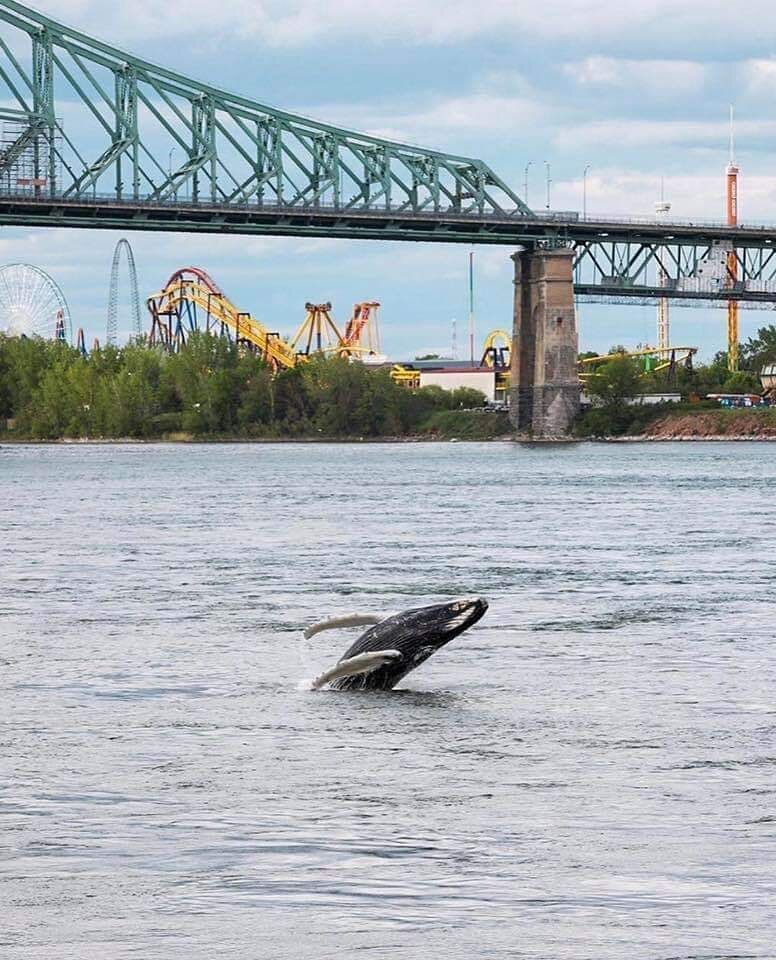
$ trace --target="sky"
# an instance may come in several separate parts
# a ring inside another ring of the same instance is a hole
[[[528,205],[545,206],[548,162],[552,208],[581,211],[584,167],[588,166],[587,214],[652,215],[662,187],[676,217],[723,219],[725,167],[728,157],[728,107],[736,104],[736,157],[741,170],[740,219],[776,224],[776,5],[770,0],[740,0],[734,5],[714,5],[705,0],[480,0],[274,0],[166,0],[162,17],[158,0],[138,0],[106,9],[105,0],[36,0],[38,10],[144,58],[268,104],[358,130],[484,160],[521,195],[528,162]],[[384,349],[397,360],[433,351],[450,355],[452,319],[456,317],[461,357],[468,313],[468,246],[290,238],[217,237],[127,233],[136,257],[142,299],[159,289],[176,268],[190,264],[206,268],[236,304],[273,328],[289,334],[303,321],[305,301],[331,301],[342,327],[355,301],[380,300]],[[119,232],[2,227],[0,231],[0,263],[28,262],[46,269],[63,288],[76,326],[104,340],[111,257]],[[579,304],[581,349],[604,350],[614,343],[633,344],[655,341],[655,306]],[[510,247],[475,248],[476,321],[478,341],[492,329],[511,327],[512,297]],[[725,310],[671,307],[672,341],[697,346],[706,358],[725,346]],[[769,312],[742,310],[742,339],[773,318]],[[129,312],[124,309],[119,328],[129,330]]]

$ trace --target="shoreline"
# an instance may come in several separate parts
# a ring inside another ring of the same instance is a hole
[[[0,448],[4,445],[93,446],[133,445],[137,446],[160,445],[177,445],[242,444],[246,445],[287,444],[338,444],[349,445],[384,444],[457,443],[473,443],[514,442],[517,438],[510,436],[495,437],[478,439],[463,438],[430,437],[373,437],[367,438],[327,437],[260,438],[228,437],[211,438],[205,437],[173,438],[80,438],[38,439],[0,438]]]
[[[589,442],[616,443],[665,443],[678,442],[682,443],[705,442],[758,442],[776,442],[776,436],[750,435],[733,436],[729,435],[717,435],[699,436],[695,435],[661,436],[637,435],[632,436],[597,438],[583,438]]]
[[[232,444],[255,445],[280,444],[340,444],[344,445],[379,444],[385,445],[439,443],[512,443],[524,445],[572,445],[586,443],[616,444],[693,443],[715,442],[734,443],[763,443],[776,442],[776,436],[758,435],[730,435],[717,434],[705,436],[692,435],[666,436],[638,435],[615,437],[548,437],[542,438],[514,435],[476,439],[477,438],[435,437],[431,436],[350,438],[334,437],[254,438],[235,437],[229,438],[200,438],[194,437],[180,438],[74,438],[42,439],[0,438],[0,446],[108,446],[127,445],[142,446],[165,445],[205,445]]]

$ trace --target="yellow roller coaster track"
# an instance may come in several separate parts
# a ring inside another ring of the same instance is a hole
[[[486,338],[484,342],[481,364],[486,366],[507,369],[510,364],[511,337],[505,330],[493,330]]]
[[[658,372],[681,364],[688,365],[698,351],[698,347],[676,346],[670,346],[662,348],[646,348],[639,350],[623,352],[618,352],[586,358],[579,361],[580,371],[580,379],[584,382],[595,372],[585,368],[623,357],[635,359],[653,359],[657,362],[644,372]]]
[[[293,346],[248,313],[238,310],[208,275],[198,268],[188,267],[175,272],[163,289],[148,299],[148,306],[152,316],[151,343],[161,343],[171,349],[178,349],[193,331],[200,329],[216,333],[230,332],[236,342],[249,345],[275,369],[293,367],[299,358]]]

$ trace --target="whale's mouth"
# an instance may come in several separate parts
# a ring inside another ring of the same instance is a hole
[[[481,598],[472,598],[453,602],[449,606],[450,615],[444,628],[446,633],[457,634],[467,629],[481,618],[488,609],[488,602]]]

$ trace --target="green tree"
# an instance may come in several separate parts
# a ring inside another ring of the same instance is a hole
[[[62,344],[38,338],[0,336],[0,354],[3,358],[2,367],[3,375],[2,400],[6,416],[19,416],[31,402],[43,378],[56,359],[65,355],[77,355],[70,348]]]
[[[22,426],[27,428],[33,437],[43,439],[57,439],[67,435],[79,435],[84,412],[80,392],[71,371],[75,358],[70,351],[62,350],[43,375],[29,402],[21,412]]]
[[[611,408],[622,407],[641,392],[641,380],[639,371],[635,362],[630,357],[615,357],[601,366],[588,380],[586,386],[587,393],[592,397],[598,400],[601,406]]]
[[[362,395],[356,410],[356,420],[361,428],[360,435],[373,436],[394,436],[402,433],[401,399],[405,390],[392,380],[389,370],[385,368],[370,370],[365,368],[366,375]]]
[[[278,431],[281,435],[296,436],[311,432],[310,418],[314,404],[308,393],[308,380],[301,364],[295,367],[278,371],[273,382],[273,419]]]
[[[424,423],[436,412],[450,409],[451,393],[436,385],[429,385],[413,391],[401,387],[397,403],[403,432],[408,433],[417,433]]]
[[[369,373],[363,364],[343,358],[331,358],[316,357],[303,366],[303,374],[308,387],[308,392],[314,404],[314,425],[321,434],[328,436],[362,435],[370,432],[368,404],[364,400],[368,387],[367,380]]]
[[[580,420],[576,427],[578,434],[595,436],[618,435],[627,432],[637,416],[637,410],[629,405],[628,401],[634,398],[642,389],[642,383],[637,363],[633,359],[623,356],[614,358],[598,367],[586,382],[586,391],[595,404]]]
[[[450,392],[450,409],[469,409],[482,407],[487,404],[487,398],[485,394],[476,389],[464,386],[461,386]]]
[[[183,429],[196,435],[209,435],[233,431],[237,428],[240,402],[240,377],[238,366],[240,352],[237,346],[226,339],[201,332],[195,332],[190,337],[184,348],[170,359],[168,376],[181,412],[181,424]]]
[[[482,393],[464,387],[452,393],[436,386],[412,392],[394,382],[387,368],[377,368],[344,358],[317,356],[292,368],[274,372],[256,355],[222,338],[199,332],[194,334],[175,355],[141,341],[124,346],[97,348],[87,358],[66,345],[38,339],[0,337],[0,418],[15,420],[16,435],[45,438],[74,437],[153,437],[181,429],[198,436],[306,436],[382,436],[421,431],[435,414],[484,405]]]
[[[717,354],[712,362],[708,364],[696,366],[691,374],[679,381],[687,393],[696,393],[701,396],[711,393],[721,392],[724,384],[729,375],[727,364],[727,353],[721,355]]]
[[[262,360],[251,355],[246,355],[238,362],[238,378],[240,382],[240,397],[237,418],[241,432],[248,435],[260,436],[271,432],[273,421],[273,409],[274,403],[273,392],[272,371]]]
[[[740,353],[741,366],[755,374],[759,375],[761,369],[767,363],[776,362],[776,325],[769,325],[758,330],[755,337],[750,337],[745,344],[741,344]]]
[[[762,389],[759,379],[756,375],[747,371],[738,371],[729,375],[723,384],[720,392],[738,394],[759,394]]]

